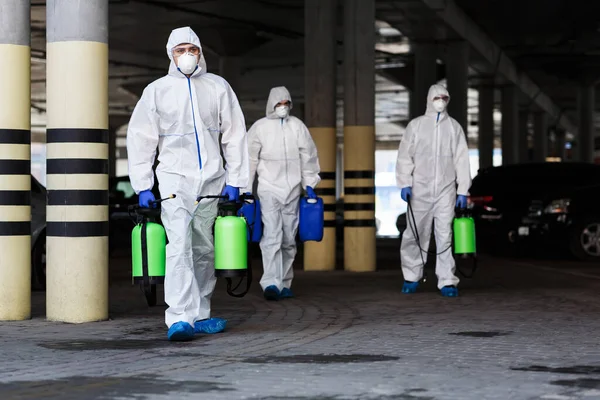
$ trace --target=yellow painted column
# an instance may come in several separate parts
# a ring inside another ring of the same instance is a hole
[[[336,223],[335,219],[336,199],[336,170],[337,164],[336,111],[336,22],[337,0],[305,0],[305,120],[316,146],[321,170],[320,175],[321,181],[315,191],[317,195],[323,198],[325,210],[324,225],[324,236],[321,242],[305,242],[304,247],[304,271],[327,271],[334,270],[336,266]]]
[[[337,144],[336,139],[336,132],[335,128],[309,128],[312,137],[317,147],[319,162],[321,169],[320,177],[321,181],[316,191],[317,195],[323,198],[325,212],[324,215],[324,234],[322,242],[306,242],[304,245],[304,269],[307,271],[321,271],[334,270],[336,261],[336,222],[335,218],[336,198],[336,148]]]
[[[108,318],[108,130],[108,0],[49,0],[47,6],[47,184],[48,194],[47,217],[47,316],[49,320],[76,323],[104,320]]]
[[[376,267],[375,183],[375,85],[374,50],[375,36],[373,25],[375,18],[375,0],[345,0],[344,5],[344,270],[358,272],[374,271]]]
[[[0,255],[0,320],[4,321],[29,319],[31,314],[31,216],[30,197],[31,193],[30,118],[30,70],[30,6],[28,1],[6,0],[0,3]]]

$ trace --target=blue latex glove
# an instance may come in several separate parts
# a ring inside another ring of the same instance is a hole
[[[401,189],[401,197],[404,201],[408,202],[408,197],[412,198],[412,188],[410,187],[406,187]]]
[[[149,190],[145,190],[139,193],[139,203],[140,207],[149,208],[151,207],[150,202],[155,201],[155,197],[151,191]],[[151,205],[155,209],[157,205],[155,203]]]
[[[314,190],[311,186],[307,186],[306,189],[307,195],[309,199],[317,199],[317,196]]]
[[[467,197],[463,195],[458,195],[456,202],[456,207],[460,209],[463,209],[467,207]]]
[[[222,195],[227,196],[228,200],[231,201],[238,201],[239,199],[239,189],[231,186],[230,185],[226,185],[222,193]]]

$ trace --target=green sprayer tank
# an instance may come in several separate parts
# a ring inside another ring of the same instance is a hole
[[[214,233],[215,261],[215,276],[228,278],[245,276],[247,272],[248,259],[247,226],[245,219],[234,215],[228,215],[226,216],[218,216],[215,222]]]
[[[475,226],[474,219],[468,214],[466,210],[457,211],[457,213],[453,223],[454,239],[454,250],[455,254],[472,254],[476,253],[475,232]]]
[[[146,275],[152,284],[164,282],[166,258],[166,236],[164,228],[158,223],[148,221],[144,221],[134,227],[132,234],[132,275],[135,282],[143,282]]]

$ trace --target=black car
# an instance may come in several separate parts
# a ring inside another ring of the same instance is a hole
[[[551,197],[596,182],[600,184],[600,166],[586,163],[529,163],[481,169],[474,179],[470,190],[469,205],[472,209],[476,224],[477,239],[482,248],[492,250],[505,251],[507,246],[516,241],[516,236],[515,226],[519,226],[523,217],[527,213],[532,201],[536,199]]]
[[[553,248],[568,249],[575,257],[581,260],[600,260],[600,209],[599,205],[600,193],[600,184],[589,186],[572,190],[564,190],[560,193],[539,197],[531,201],[527,214],[514,229],[519,241],[534,244],[542,244],[547,248]]]

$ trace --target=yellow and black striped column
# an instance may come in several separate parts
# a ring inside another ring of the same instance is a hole
[[[336,227],[335,223],[336,181],[336,148],[337,144],[336,135],[336,15],[337,0],[305,0],[305,119],[317,148],[321,171],[320,175],[321,181],[315,192],[323,198],[325,209],[325,223],[324,236],[322,242],[307,242],[304,246],[304,269],[308,271],[326,271],[335,269],[336,257]]]
[[[375,109],[375,86],[374,51],[375,33],[373,25],[375,18],[375,0],[345,0],[344,5],[344,75],[344,218],[344,270],[359,272],[374,271],[376,267],[375,189],[374,179],[375,159],[375,131],[374,127]]]
[[[47,316],[49,320],[78,323],[108,319],[108,84],[108,0],[47,0],[47,184],[48,194],[47,217]]]
[[[31,188],[30,125],[30,76],[30,1],[14,0],[5,0],[0,3],[0,255],[0,321],[30,319],[31,307],[31,224],[30,192]]]

